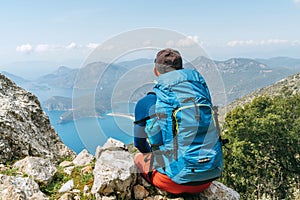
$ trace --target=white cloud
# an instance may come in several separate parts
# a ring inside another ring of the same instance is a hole
[[[169,40],[166,44],[166,46],[171,47],[175,46],[175,42],[173,40]]]
[[[246,40],[242,41],[240,40],[237,40],[233,41],[229,41],[227,44],[227,46],[231,46],[232,47],[236,46],[251,45],[255,45],[255,44],[254,40]]]
[[[70,44],[65,47],[65,49],[74,49],[78,47],[76,43],[72,42]]]
[[[227,46],[233,47],[238,46],[255,46],[272,45],[281,45],[283,44],[292,45],[293,42],[289,41],[290,40],[276,39],[271,39],[267,40],[262,40],[258,41],[252,40],[235,40],[227,42]]]
[[[177,47],[187,47],[196,45],[198,43],[202,44],[202,42],[199,42],[199,40],[198,36],[188,36],[185,38],[181,39],[177,41],[171,40],[167,41],[166,45],[172,47],[172,46]]]
[[[34,51],[37,52],[44,52],[49,51],[51,47],[47,44],[41,44],[37,45]]]
[[[84,46],[78,45],[74,42],[72,42],[66,45],[48,44],[38,44],[34,46],[30,44],[24,44],[16,47],[16,51],[19,52],[26,53],[30,53],[34,52],[36,53],[55,52],[59,52],[67,50],[67,51],[82,48],[93,48],[97,45],[93,43],[89,43],[88,45]]]
[[[198,43],[198,36],[189,36],[183,39],[181,39],[177,42],[177,46],[180,47],[186,47],[196,45],[194,44]]]
[[[95,43],[88,43],[86,46],[87,48],[92,49],[96,49],[97,48],[99,44]]]
[[[22,44],[24,45],[17,46],[16,49],[17,52],[28,53],[32,52],[33,48],[32,45],[28,44]]]
[[[58,52],[63,50],[68,49],[69,44],[68,46],[60,45],[43,44],[38,44],[34,49],[34,52],[38,53],[51,52]]]
[[[261,46],[262,45],[267,44],[267,45],[278,44],[287,44],[291,43],[287,40],[277,39],[271,39],[267,40],[266,41],[264,40],[260,41]]]

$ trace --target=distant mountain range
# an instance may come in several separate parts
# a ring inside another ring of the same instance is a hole
[[[32,90],[47,90],[50,88],[46,85],[42,85],[36,82],[22,78],[22,77],[12,74],[6,71],[2,71],[1,73],[12,80],[18,85],[26,89],[27,90],[31,91]]]
[[[204,74],[215,65],[223,80],[227,100],[225,105],[255,90],[272,84],[281,79],[294,74],[300,71],[300,59],[291,59],[290,65],[276,65],[275,67],[269,64],[275,63],[274,60],[280,61],[280,58],[275,58],[264,60],[256,61],[258,60],[243,58],[234,58],[224,61],[215,61],[208,59],[204,57],[199,57],[191,63],[198,68]],[[211,79],[209,87],[213,89],[211,89],[212,96],[214,97],[214,91],[218,91],[220,84]],[[218,99],[215,99],[215,104],[222,105],[223,102],[219,102]],[[286,62],[290,61],[286,58],[281,58]]]
[[[300,93],[300,73],[298,73],[285,78],[280,80],[273,84],[266,87],[261,88],[244,96],[241,98],[237,99],[221,109],[220,112],[220,122],[224,122],[225,113],[226,113],[238,106],[242,106],[247,103],[249,103],[255,98],[263,95],[267,95],[271,97],[272,97],[285,94],[286,95],[292,95],[298,93]]]
[[[72,109],[72,99],[70,98],[58,96],[54,96],[43,102],[42,106],[49,111],[56,110],[64,111],[68,111]]]
[[[40,84],[44,84],[54,88],[73,88],[76,77],[78,72],[78,69],[73,69],[63,66],[61,66],[55,71],[53,73],[42,76],[36,80],[34,81]]]
[[[295,68],[299,67],[300,61],[300,59],[285,57],[273,57],[275,58],[263,59],[254,59],[257,61],[265,64],[274,68],[277,67]]]
[[[50,88],[54,91],[53,96],[58,96],[54,90],[67,89],[73,90],[73,96],[68,95],[64,96],[63,103],[61,98],[56,97],[50,101],[44,102],[42,105],[48,109],[54,109],[69,110],[70,106],[74,109],[68,113],[63,115],[70,119],[73,115],[72,111],[81,110],[77,115],[78,117],[96,115],[100,116],[112,109],[112,98],[118,102],[124,100],[134,102],[149,91],[153,85],[153,83],[142,85],[140,84],[155,79],[152,72],[153,66],[153,59],[138,59],[119,63],[109,64],[101,62],[91,63],[80,69],[69,68],[64,66],[60,67],[52,73],[42,76],[35,80],[27,80],[6,72],[3,73],[13,80],[19,85],[29,90],[33,89],[46,90]],[[286,77],[300,72],[300,59],[281,57],[266,59],[233,58],[223,61],[215,61],[205,57],[199,57],[194,60],[185,64],[185,68],[195,68],[200,71],[206,80],[210,89],[215,105],[224,106],[256,90],[272,84]],[[66,98],[73,98],[73,105],[67,105],[66,102],[72,102],[71,99]],[[117,89],[115,84],[119,84]]]

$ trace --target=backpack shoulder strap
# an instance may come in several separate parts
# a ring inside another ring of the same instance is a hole
[[[229,143],[229,139],[225,138],[227,139],[222,139],[221,134],[219,123],[218,118],[219,113],[218,112],[218,108],[217,106],[213,106],[214,118],[216,125],[217,130],[219,134],[219,139],[223,147],[224,146],[228,143]]]
[[[133,123],[135,124],[139,124],[147,121],[148,120],[157,116],[155,112],[154,114],[151,115],[146,117],[139,120],[134,121]]]
[[[153,117],[161,118],[165,118],[168,116],[164,113],[155,113],[151,115],[146,117],[139,120],[134,121],[133,123],[135,124],[139,124],[145,122],[150,119],[155,118]]]

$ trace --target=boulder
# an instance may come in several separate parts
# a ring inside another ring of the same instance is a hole
[[[27,156],[31,156],[49,158],[54,161],[58,161],[60,158],[68,156],[74,156],[74,152],[67,148],[63,143],[51,125],[48,116],[44,113],[36,96],[19,87],[14,83],[3,75],[0,73],[0,153],[0,163],[3,163],[14,160],[21,159]]]
[[[29,157],[29,156],[25,158],[16,162],[13,166],[14,168],[18,168],[21,172],[27,175],[39,183],[41,183],[45,185],[49,183],[57,172],[57,168],[55,166],[50,160],[51,159],[47,159],[36,157]]]
[[[84,166],[89,164],[93,161],[94,157],[90,154],[88,152],[86,149],[83,149],[76,157],[73,161],[74,165],[77,166]]]
[[[104,145],[108,147],[108,149],[104,148],[103,149],[96,162],[93,174],[94,174],[94,181],[93,186],[91,190],[93,194],[99,193],[100,195],[109,196],[112,194],[116,194],[121,199],[131,199],[132,192],[131,194],[132,189],[136,182],[137,172],[133,159],[133,155],[131,155],[128,151],[122,150],[118,146]]]
[[[12,176],[8,176],[0,174],[0,199],[3,200],[37,200],[35,199],[42,200],[47,200],[49,199],[46,195],[41,192],[37,183],[33,180],[29,178],[16,177]]]
[[[62,186],[58,192],[61,193],[67,192],[73,189],[74,185],[74,181],[72,180],[70,180],[68,181],[62,185]]]
[[[227,200],[236,200],[240,199],[240,195],[237,192],[221,183],[216,181],[213,181],[209,188],[199,195],[199,199],[212,200],[218,199]]]
[[[118,140],[112,138],[108,138],[108,139],[103,146],[103,149],[111,149],[109,148],[117,149],[117,148],[121,150],[124,149],[122,150],[127,150],[127,146],[122,142]]]
[[[135,185],[133,189],[135,199],[142,199],[146,198],[149,194],[149,193],[145,188],[144,186],[137,184],[139,185]]]
[[[104,147],[99,146],[96,148],[95,157],[97,159],[99,158],[103,150],[104,151],[112,149],[115,151],[117,150],[124,151],[122,150],[128,151],[128,149],[126,145],[122,142],[112,138],[108,138],[108,140],[106,142],[103,146]]]

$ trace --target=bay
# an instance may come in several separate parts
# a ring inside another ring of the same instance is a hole
[[[121,141],[125,143],[125,144],[129,144],[133,142],[133,124],[132,120],[126,118],[110,116],[106,116],[102,118],[92,117],[84,118],[76,120],[61,124],[59,122],[59,118],[63,111],[45,111],[49,117],[51,124],[54,128],[63,142],[67,146],[71,149],[78,154],[84,149],[87,149],[90,153],[94,155],[96,150],[97,146],[102,146],[110,137]]]

